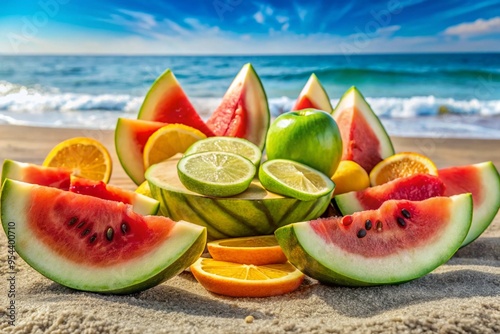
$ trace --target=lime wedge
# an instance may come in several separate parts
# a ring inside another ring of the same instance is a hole
[[[203,152],[226,152],[238,154],[250,160],[257,166],[259,165],[261,158],[261,151],[255,144],[245,139],[233,137],[218,136],[216,137],[211,137],[198,141],[193,144],[186,150],[185,155]]]
[[[335,185],[326,175],[308,166],[291,160],[281,159],[273,159],[265,162],[260,166],[259,173],[259,178],[262,185],[268,190],[275,193],[305,201],[314,200],[327,194],[333,192]]]
[[[256,167],[251,161],[237,154],[226,152],[203,152],[187,155],[180,159],[177,165],[177,170],[180,180],[185,187],[190,190],[207,196],[224,197],[236,195],[246,190],[249,186],[256,173]]]

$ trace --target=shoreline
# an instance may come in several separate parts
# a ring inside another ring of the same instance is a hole
[[[448,262],[424,277],[404,284],[362,288],[327,286],[308,278],[297,291],[282,296],[263,298],[231,298],[211,294],[198,284],[190,273],[186,272],[144,292],[121,296],[74,291],[54,283],[32,269],[18,257],[16,263],[16,326],[0,321],[0,332],[13,333],[64,331],[69,332],[84,331],[106,333],[191,333],[200,332],[227,333],[244,332],[277,333],[289,332],[302,333],[363,333],[458,332],[491,333],[500,331],[500,292],[498,288],[500,273],[500,213],[480,238],[457,252]],[[114,134],[112,130],[72,129],[6,125],[0,125],[0,160],[10,159],[25,162],[41,164],[50,149],[64,139],[80,136],[87,136],[99,140],[108,148],[113,160],[112,184],[133,190],[135,186],[122,169],[114,149]],[[396,152],[415,151],[429,156],[439,168],[490,161],[500,168],[500,140],[478,139],[392,137]],[[0,316],[8,317],[8,261],[0,261],[0,270],[3,274],[0,286]],[[4,233],[0,233],[0,256],[7,257],[7,239]],[[250,315],[255,318],[248,324],[244,319]]]

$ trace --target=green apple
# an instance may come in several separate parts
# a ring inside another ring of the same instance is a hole
[[[287,159],[296,161],[307,165],[322,172],[330,177],[334,174],[341,160],[342,154],[342,141],[339,129],[336,122],[330,114],[324,111],[316,109],[302,109],[304,110],[292,111],[280,115],[271,124],[267,134],[266,147],[267,159]]]

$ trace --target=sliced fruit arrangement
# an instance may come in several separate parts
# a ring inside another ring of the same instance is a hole
[[[375,166],[370,173],[370,182],[372,186],[380,185],[396,179],[420,173],[424,173],[434,175],[438,175],[438,170],[435,164],[427,157],[421,154],[413,152],[402,152],[393,155],[386,158]]]
[[[289,263],[283,263],[263,265],[259,266],[222,261],[206,258],[200,258],[190,267],[191,271],[200,284],[209,291],[218,294],[235,297],[266,297],[285,294],[296,290],[301,284],[305,275]]]
[[[312,108],[322,110],[331,113],[333,110],[329,97],[326,91],[315,74],[313,73],[300,93],[292,109],[293,110],[299,110],[303,109]]]
[[[86,178],[97,181],[101,181],[108,182],[111,176],[112,170],[112,161],[109,152],[103,144],[93,138],[83,137],[76,137],[64,141],[55,146],[49,153],[43,163],[43,166],[63,168],[71,171],[73,175]]]
[[[275,193],[305,201],[315,200],[324,196],[331,196],[335,186],[333,182],[324,174],[308,166],[291,160],[283,159],[275,159],[273,160],[268,160],[260,166],[258,176],[261,183],[266,189]]]
[[[333,200],[343,215],[349,215],[361,211],[378,209],[385,201],[393,199],[402,199],[414,201],[418,201],[437,196],[443,196],[445,192],[445,185],[438,177],[428,174],[415,174],[407,177],[402,177],[378,186],[371,187],[363,190],[350,192],[334,196]]]
[[[115,130],[115,135],[114,139],[115,143],[115,149],[121,165],[132,181],[138,185],[145,181],[144,174],[145,170],[144,165],[144,160],[143,156],[144,148],[150,136],[158,130],[166,125],[166,123],[149,121],[122,118],[118,118]]]
[[[287,262],[287,259],[277,241],[274,235],[265,235],[261,236],[233,238],[211,241],[207,243],[207,249],[213,259],[217,260],[244,264],[263,265],[281,263]]]
[[[194,262],[203,252],[206,241],[206,229],[186,222],[176,222],[164,217],[139,215],[132,211],[130,206],[121,203],[78,194],[54,188],[30,184],[6,179],[1,194],[1,220],[6,234],[11,227],[16,229],[16,251],[29,265],[49,279],[73,289],[104,293],[132,293],[152,287],[176,275]]]
[[[468,234],[462,245],[464,246],[470,243],[480,236],[488,227],[494,219],[500,208],[500,175],[492,162],[483,162],[481,163],[464,166],[459,166],[441,169],[438,172],[439,178],[444,182],[446,189],[444,195],[450,196],[468,192],[472,193],[473,201],[473,215],[472,224]]]
[[[221,103],[208,120],[206,125],[218,136],[225,136],[245,138],[255,144],[262,150],[265,144],[266,136],[270,121],[270,115],[266,93],[258,76],[251,64],[246,64],[242,68],[233,81],[224,96]]]
[[[330,193],[311,201],[302,201],[294,198],[286,197],[267,191],[261,184],[258,179],[254,178],[247,189],[240,194],[230,197],[215,197],[205,196],[187,189],[180,180],[177,171],[177,164],[181,156],[178,155],[166,161],[152,166],[146,172],[152,196],[160,202],[159,214],[167,216],[174,220],[184,220],[207,227],[209,240],[214,240],[226,238],[272,234],[276,228],[294,222],[309,220],[319,217],[328,206],[331,198]]]
[[[418,278],[430,272],[448,260],[459,249],[469,230],[472,217],[472,197],[469,193],[448,197],[435,197],[421,201],[393,200],[386,201],[378,210],[363,211],[342,217],[332,217],[319,219],[308,222],[295,223],[276,229],[275,236],[290,262],[304,273],[324,283],[352,286],[362,286],[401,283]]]
[[[351,87],[342,97],[333,112],[332,115],[336,121],[340,130],[343,144],[342,160],[352,160],[359,164],[369,173],[375,165],[384,159],[394,154],[394,149],[391,140],[379,119],[356,87]]]
[[[116,201],[132,205],[134,211],[139,214],[144,215],[153,215],[157,213],[159,208],[159,202],[153,198],[131,191],[107,184],[101,181],[96,181],[72,176],[69,191],[76,193],[95,197],[107,200]]]
[[[146,169],[152,165],[168,159],[178,153],[183,153],[194,143],[207,137],[204,134],[194,128],[181,124],[169,124],[159,129],[150,136],[145,145],[143,155],[144,168]]]
[[[70,184],[70,178],[72,171],[68,169],[57,167],[46,167],[34,164],[15,161],[7,159],[3,163],[1,180],[0,181],[0,188],[6,178],[40,185],[53,187],[65,190],[69,190]]]
[[[202,132],[207,136],[213,136],[214,134],[201,118],[198,114],[171,70],[169,68],[157,78],[148,91],[142,104],[138,115],[138,119],[142,120],[166,123],[174,123],[183,124],[195,128]]]

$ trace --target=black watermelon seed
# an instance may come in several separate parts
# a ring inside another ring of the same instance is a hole
[[[126,234],[128,231],[128,224],[124,222],[121,225],[121,230],[123,234]]]
[[[77,225],[77,228],[79,228],[83,227],[86,223],[86,221],[82,221],[81,223]]]
[[[398,225],[402,226],[400,227],[404,227],[406,226],[406,222],[403,218],[399,217],[397,217],[397,221]]]
[[[360,229],[357,234],[358,239],[359,238],[362,238],[366,236],[367,233],[366,230],[362,229]]]
[[[90,238],[89,240],[91,244],[92,243],[96,240],[97,236],[97,235],[95,232]]]
[[[406,218],[408,219],[411,218],[411,214],[410,213],[407,209],[403,208],[401,211],[402,215]]]
[[[112,227],[109,227],[106,232],[106,237],[108,241],[112,241],[114,235],[114,231]]]
[[[377,231],[381,231],[382,229],[382,223],[379,219],[378,221],[377,219],[376,226]]]
[[[81,236],[85,236],[90,233],[91,230],[88,228],[84,230],[81,234]]]
[[[366,219],[365,226],[366,230],[370,230],[372,227],[372,223],[370,219],[368,219],[367,221]]]
[[[78,217],[74,216],[76,217],[72,217],[68,222],[68,225],[71,226],[73,225],[78,221]]]

